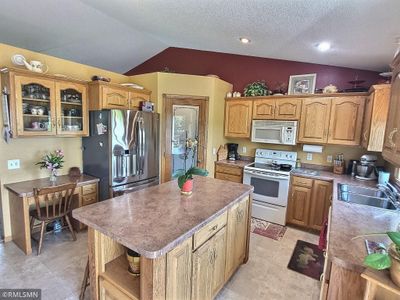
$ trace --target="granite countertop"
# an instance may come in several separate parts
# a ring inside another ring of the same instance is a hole
[[[358,180],[348,175],[340,175],[325,171],[318,171],[319,175],[297,174],[295,170],[292,175],[316,179],[333,181],[333,193],[329,240],[328,255],[333,262],[345,268],[361,273],[367,268],[363,264],[364,257],[367,255],[365,244],[365,239],[367,239],[388,244],[390,240],[384,236],[378,236],[362,237],[352,240],[353,237],[360,235],[379,232],[396,231],[397,227],[400,222],[400,213],[385,209],[353,203],[348,203],[338,199],[338,183],[368,187],[376,187],[377,181],[364,181]]]
[[[192,196],[182,196],[175,180],[156,186],[117,197],[73,210],[73,217],[83,223],[148,258],[154,259],[165,254],[225,211],[245,196],[251,194],[253,190],[252,186],[205,177],[195,176]]]
[[[252,161],[250,160],[237,160],[233,161],[225,159],[225,160],[216,161],[216,164],[225,165],[236,167],[243,168],[248,165],[252,163]]]
[[[20,197],[33,197],[33,188],[40,188],[49,187],[53,185],[53,183],[49,181],[49,178],[41,178],[39,179],[31,180],[14,183],[5,184],[4,186],[10,191],[16,194]],[[69,183],[77,180],[77,185],[80,186],[98,182],[99,180],[98,178],[84,174],[78,177],[74,177],[73,179],[67,175],[58,176],[55,184],[58,185]]]

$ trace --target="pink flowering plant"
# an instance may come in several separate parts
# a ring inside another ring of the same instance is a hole
[[[64,154],[62,150],[58,149],[51,153],[47,154],[43,156],[41,161],[37,162],[36,165],[39,165],[41,169],[47,169],[51,171],[57,170],[62,168],[64,163]]]

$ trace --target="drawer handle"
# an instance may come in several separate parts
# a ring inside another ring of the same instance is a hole
[[[211,229],[210,227],[210,231],[214,231],[218,228],[218,224],[216,225],[214,225]]]

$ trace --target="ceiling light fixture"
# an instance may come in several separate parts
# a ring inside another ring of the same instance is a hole
[[[239,40],[242,42],[240,43],[246,44],[250,43],[250,39],[243,37],[242,36]]]
[[[322,43],[318,43],[316,46],[319,51],[324,52],[328,51],[331,47],[331,44],[328,42],[320,42]]]

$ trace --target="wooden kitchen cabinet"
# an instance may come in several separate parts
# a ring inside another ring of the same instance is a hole
[[[287,209],[287,215],[286,219],[287,223],[293,224],[311,229],[320,230],[322,227],[324,221],[328,214],[332,199],[332,183],[328,181],[316,180],[297,176],[293,176],[291,182],[290,190]]]
[[[371,151],[378,152],[382,152],[388,113],[390,97],[390,84],[381,84],[379,85],[373,85],[370,89],[370,94],[366,100],[365,110],[364,117],[362,133],[361,138],[361,144],[366,150]]]
[[[242,167],[235,165],[229,165],[225,163],[221,163],[217,161],[215,163],[215,169],[214,167],[215,172],[214,177],[217,179],[225,180],[235,182],[242,183],[243,181],[243,167]]]
[[[227,99],[225,102],[225,125],[224,132],[225,137],[250,138],[251,130],[252,112],[252,108],[253,104],[252,100],[238,99]]]
[[[298,138],[298,142],[303,143],[318,143],[323,144],[327,142],[327,138],[329,126],[329,121],[331,109],[331,100],[328,98],[324,98],[315,98],[303,99],[301,113]]]
[[[213,299],[225,284],[225,272],[226,250],[226,227],[217,233],[214,237],[214,247],[215,251],[214,264],[213,272],[212,293]]]
[[[258,99],[254,100],[253,105],[253,119],[278,120],[297,120],[300,118],[301,106],[301,99],[297,98],[278,98],[280,99],[272,98],[266,99]]]
[[[331,109],[328,138],[327,142],[328,144],[347,145],[360,145],[361,132],[362,128],[364,110],[365,100],[365,96],[355,96],[349,97],[334,97],[332,100]]]
[[[169,252],[168,251],[167,258],[166,285],[166,299],[190,299],[191,297],[192,259],[192,239],[190,238]]]
[[[77,80],[64,79],[50,75],[33,73],[25,70],[18,70],[10,68],[2,70],[2,84],[7,90],[9,94],[9,101],[10,123],[13,137],[56,136],[88,136],[88,103],[87,92],[88,88],[86,82]]]
[[[246,233],[248,229],[248,215],[249,199],[248,197],[236,204],[228,211],[227,235],[226,252],[225,276],[225,280],[228,280],[234,272],[240,265],[244,260],[246,253],[247,242]]]
[[[398,54],[392,64],[393,68],[394,66],[393,72],[391,90],[389,109],[385,134],[383,150],[383,158],[396,166],[400,166],[400,54]]]
[[[90,103],[89,110],[116,109],[139,109],[141,101],[150,101],[151,92],[145,89],[140,90],[122,86],[123,85],[109,83],[100,81],[89,82],[89,95]]]

